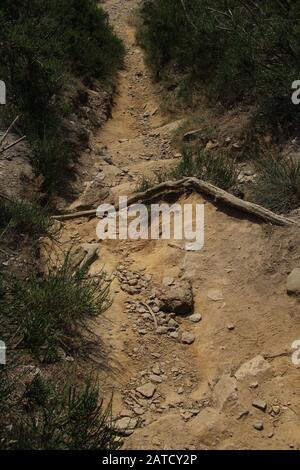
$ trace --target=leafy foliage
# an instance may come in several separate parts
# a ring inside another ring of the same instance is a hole
[[[36,275],[32,275],[28,280],[14,280],[4,300],[4,308],[16,317],[20,330],[24,336],[25,343],[36,356],[48,361],[52,361],[57,359],[59,345],[66,345],[75,337],[80,337],[85,319],[101,314],[110,306],[109,291],[109,285],[106,281],[104,272],[96,276],[88,276],[85,269],[74,268],[71,261],[70,254],[68,254],[62,266],[50,269],[48,275],[41,279]]]
[[[300,122],[300,111],[291,101],[292,82],[300,78],[300,3],[287,0],[261,0],[260,2],[245,0],[144,0],[141,9],[143,23],[139,31],[138,37],[141,44],[146,49],[148,60],[158,78],[170,75],[175,71],[184,72],[188,77],[190,85],[202,84],[212,98],[227,105],[239,102],[253,102],[259,105],[259,117],[266,123],[276,129],[294,132],[296,127]]]
[[[123,443],[115,432],[112,419],[112,402],[105,407],[99,395],[97,382],[92,379],[87,379],[82,387],[66,384],[62,386],[45,381],[38,375],[27,386],[21,402],[14,404],[14,416],[13,425],[8,431],[6,427],[1,426],[0,435],[0,449],[19,450],[118,450]],[[6,396],[0,394],[0,409],[7,412],[12,405],[6,406],[14,387],[10,387],[10,393],[7,388]],[[19,405],[27,403],[27,412],[26,415]],[[1,420],[6,419],[3,415]]]
[[[61,170],[66,168],[68,147],[61,153],[61,149],[64,138],[61,123],[61,119],[66,107],[59,98],[59,94],[73,76],[90,82],[94,79],[111,80],[121,63],[123,54],[123,46],[120,40],[116,37],[108,23],[107,15],[98,5],[96,0],[14,0],[2,0],[0,4],[0,53],[1,57],[0,74],[7,84],[10,112],[15,115],[17,113],[22,115],[23,126],[31,142],[52,140],[45,153],[41,147],[40,152],[34,153],[33,162],[38,171],[42,171],[46,179],[45,186],[49,191],[54,189],[63,175]]]
[[[255,201],[275,211],[284,212],[297,208],[300,204],[300,161],[289,159],[286,157],[281,157],[274,155],[266,155],[258,161],[259,177],[255,185],[253,192],[253,197]]]
[[[51,236],[53,222],[45,209],[41,208],[38,203],[15,199],[9,200],[0,197],[0,228],[5,231],[7,230],[13,233],[29,235],[32,239],[36,239],[42,235],[46,235]]]

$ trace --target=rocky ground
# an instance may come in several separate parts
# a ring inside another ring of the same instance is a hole
[[[205,246],[200,252],[186,252],[183,243],[165,240],[149,241],[105,241],[98,244],[97,257],[91,267],[91,273],[97,273],[104,267],[112,276],[113,305],[106,315],[108,322],[100,321],[96,330],[110,349],[111,369],[107,372],[99,372],[106,398],[114,391],[114,411],[120,431],[127,435],[124,449],[300,449],[300,390],[299,367],[292,363],[291,343],[300,338],[300,317],[298,297],[294,295],[299,279],[294,271],[295,282],[287,293],[287,277],[300,262],[299,229],[270,227],[214,204],[197,194],[179,197],[179,203],[205,203]],[[178,162],[178,153],[171,145],[172,133],[182,121],[169,122],[159,109],[158,89],[152,83],[144,64],[142,51],[136,44],[132,22],[138,0],[108,0],[103,2],[117,31],[123,38],[127,47],[126,66],[120,74],[118,91],[111,118],[92,140],[89,151],[83,154],[77,167],[82,194],[71,204],[70,209],[91,208],[104,201],[114,201],[118,195],[132,195],[143,177],[168,168]],[[61,241],[67,245],[97,244],[96,219],[80,218],[65,222]]]

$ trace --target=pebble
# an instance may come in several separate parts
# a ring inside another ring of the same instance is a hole
[[[185,332],[184,332],[183,331],[181,340],[183,344],[187,344],[190,345],[194,343],[195,339],[195,335],[191,334],[193,333]]]
[[[142,395],[146,398],[152,398],[156,390],[156,387],[150,382],[149,382],[137,388],[136,391]]]
[[[152,381],[150,382],[159,383],[157,384],[162,383],[162,379],[159,375],[153,374],[152,373],[149,377],[149,379]]]
[[[160,367],[158,365],[154,365],[152,368],[152,372],[156,375],[160,375]]]
[[[258,431],[262,431],[264,429],[264,425],[263,422],[258,420],[259,421],[254,421],[253,424],[254,429],[256,429]]]
[[[167,334],[168,332],[168,327],[164,326],[159,326],[156,331],[158,335],[159,334]]]
[[[257,399],[252,402],[252,406],[264,412],[266,412],[267,407],[267,403],[261,400]]]
[[[188,320],[194,323],[197,323],[201,321],[202,319],[202,315],[200,314],[196,314],[198,313],[194,314],[188,317]]]
[[[179,335],[177,331],[173,332],[172,331],[169,335],[170,337],[174,339],[178,339]]]

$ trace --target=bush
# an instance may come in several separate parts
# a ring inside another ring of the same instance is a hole
[[[172,171],[170,175],[178,179],[188,176],[189,177],[196,177],[210,182],[223,189],[231,189],[237,182],[238,172],[234,161],[230,157],[220,153],[212,153],[199,150],[192,151],[190,150],[184,152],[182,159],[176,168]]]
[[[298,207],[300,203],[300,162],[277,156],[271,155],[265,156],[258,162],[259,177],[254,187],[252,196],[256,202],[278,212],[284,212],[289,211]]]
[[[177,71],[186,75],[191,87],[200,84],[215,101],[220,101],[227,106],[240,102],[256,103],[259,108],[258,114],[263,121],[274,128],[295,133],[297,126],[300,122],[299,108],[291,103],[292,82],[300,77],[300,45],[299,32],[300,6],[299,2],[264,0],[259,1],[209,0],[143,0],[141,10],[143,23],[139,30],[138,39],[147,52],[148,61],[158,78],[169,76]]]
[[[14,417],[12,429],[8,432],[6,426],[1,426],[0,435],[0,449],[11,450],[117,450],[123,444],[114,431],[112,416],[112,402],[106,408],[99,396],[98,386],[95,380],[86,380],[83,387],[64,385],[63,387],[46,382],[38,375],[27,387],[21,402],[24,406],[26,402],[27,413],[24,415],[24,410],[20,408],[20,403],[14,405]],[[7,410],[7,406],[3,405],[2,395],[0,397],[0,409]]]
[[[14,280],[5,300],[5,307],[17,320],[21,332],[24,336],[24,341],[33,354],[46,361],[53,361],[58,359],[58,351],[61,344],[67,349],[72,343],[72,338],[81,337],[85,325],[84,320],[102,313],[110,306],[109,291],[109,285],[105,280],[105,273],[103,272],[96,276],[88,276],[86,269],[74,268],[68,253],[62,266],[50,269],[48,275],[41,280],[35,274],[25,281]]]
[[[16,235],[25,234],[29,236],[33,239],[36,239],[42,235],[46,235],[50,236],[53,231],[52,228],[53,221],[48,214],[45,209],[41,208],[37,203],[24,200],[19,200],[15,199],[11,200],[0,198],[0,227],[4,232],[9,231]]]
[[[74,76],[90,82],[94,79],[110,82],[121,63],[124,51],[121,41],[116,37],[108,23],[107,16],[95,0],[14,0],[2,0],[0,4],[0,53],[1,57],[0,76],[6,82],[11,114],[21,114],[23,127],[31,143],[40,140],[45,148],[45,141],[51,136],[51,141],[45,155],[41,153],[36,168],[42,171],[46,179],[45,186],[49,191],[58,186],[68,162],[66,157],[67,147],[63,153],[60,145],[65,139],[61,124],[61,119],[65,111],[66,103],[60,103],[58,96]]]

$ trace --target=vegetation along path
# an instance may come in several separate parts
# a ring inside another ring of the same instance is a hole
[[[273,227],[218,205],[198,194],[191,193],[178,197],[180,203],[205,203],[205,246],[200,252],[187,252],[181,242],[168,240],[112,241],[98,242],[96,235],[97,218],[82,218],[65,221],[61,240],[68,244],[98,243],[96,260],[91,264],[90,273],[99,273],[103,266],[113,275],[112,290],[113,303],[106,315],[108,321],[98,325],[98,332],[109,347],[113,370],[100,374],[107,398],[114,391],[114,414],[118,416],[119,427],[128,436],[123,447],[140,449],[183,448],[189,449],[216,448],[286,448],[299,446],[300,410],[300,393],[299,370],[291,361],[291,343],[300,338],[299,305],[295,297],[287,295],[286,278],[300,257],[297,245],[299,230],[295,227]],[[178,154],[171,144],[172,132],[180,125],[180,121],[171,122],[160,112],[157,87],[152,82],[143,60],[143,52],[135,42],[134,18],[138,0],[108,0],[103,3],[117,32],[125,42],[127,50],[124,69],[120,74],[116,99],[111,118],[93,139],[91,153],[82,155],[79,165],[82,173],[82,195],[70,205],[73,210],[85,207],[85,199],[94,194],[99,198],[101,194],[110,202],[120,195],[132,195],[144,177],[163,172],[177,163]]]

